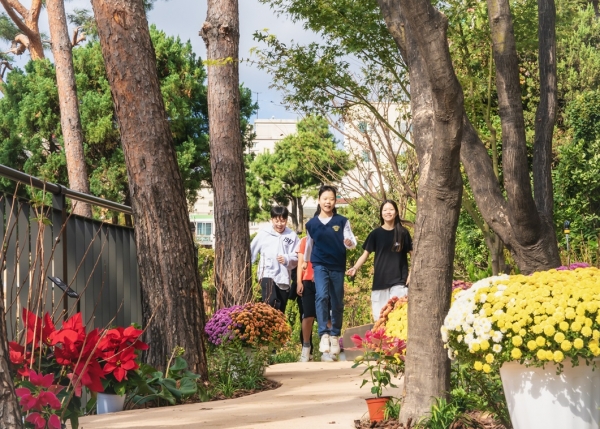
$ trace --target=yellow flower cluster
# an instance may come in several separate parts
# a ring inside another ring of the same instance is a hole
[[[289,339],[291,335],[291,329],[287,323],[283,313],[264,303],[252,303],[244,306],[242,309],[231,314],[232,323],[231,328],[239,338],[247,344],[254,347],[265,346],[283,346]]]
[[[470,291],[459,296],[447,316],[442,332],[447,347],[454,350],[459,359],[472,361],[474,370],[485,371],[484,362],[499,367],[503,362],[514,360],[539,365],[550,361],[561,364],[566,358],[582,358],[588,361],[600,355],[600,270],[592,267],[573,270],[537,272],[530,276],[518,275],[476,283]],[[492,355],[487,349],[491,342],[495,348]]]
[[[387,314],[387,320],[383,319],[379,319],[378,323],[374,327],[384,326],[386,335],[392,337],[398,338],[407,341],[408,318],[407,316],[408,306],[407,299],[399,299],[395,304],[393,309]],[[455,297],[462,289],[457,289],[452,292],[452,302],[454,301]]]

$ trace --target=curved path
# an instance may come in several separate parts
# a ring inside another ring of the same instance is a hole
[[[362,381],[361,370],[351,368],[352,362],[341,361],[326,363],[316,362],[281,364],[272,366],[267,369],[267,377],[283,384],[279,388],[240,398],[178,406],[128,411],[118,413],[87,417],[80,420],[80,429],[129,428],[212,428],[236,428],[257,429],[268,428],[289,429],[354,428],[354,420],[359,419],[368,411],[363,398],[371,396],[367,386],[359,388]],[[399,397],[399,389],[387,393]]]

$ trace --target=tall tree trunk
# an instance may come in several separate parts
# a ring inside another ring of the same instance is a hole
[[[291,199],[292,210],[291,214],[293,230],[298,231],[299,224],[300,222],[298,215],[298,201],[296,197],[292,196]]]
[[[46,2],[56,74],[61,116],[61,126],[64,143],[69,185],[70,189],[89,194],[89,183],[83,145],[83,134],[79,115],[78,102],[72,55],[72,48],[69,36],[63,0],[48,0]],[[78,201],[74,206],[73,213],[92,218],[92,210],[90,205]]]
[[[9,370],[9,360],[8,343],[5,316],[3,287],[0,283],[0,427],[8,429],[19,429],[23,427],[20,409],[15,392],[12,377]]]
[[[143,0],[92,0],[100,41],[117,117],[128,174],[135,224],[137,255],[142,293],[143,320],[146,330],[145,339],[151,344],[146,356],[147,363],[163,369],[167,358],[176,346],[183,347],[192,370],[207,378],[207,366],[203,334],[205,318],[200,275],[196,265],[196,256],[182,180],[178,166],[173,140],[166,114],[157,76],[156,61],[145,13]]]
[[[552,143],[557,111],[557,75],[556,52],[556,36],[555,31],[556,19],[555,0],[538,0],[538,25],[539,53],[538,57],[540,77],[540,100],[536,113],[534,151],[533,159],[534,195],[536,206],[541,215],[546,218],[545,221],[551,223],[553,218],[553,190],[551,169],[552,159]]]
[[[454,256],[455,235],[460,207],[462,188],[459,159],[462,126],[463,94],[453,69],[446,40],[447,18],[431,6],[429,0],[378,0],[387,26],[400,48],[409,68],[411,88],[411,105],[413,116],[413,138],[419,161],[419,192],[417,200],[417,211],[411,281],[411,299],[408,316],[408,343],[406,365],[405,396],[400,415],[400,422],[413,423],[428,413],[434,398],[446,396],[450,386],[450,367],[439,329],[449,308]]]
[[[304,229],[304,217],[303,206],[302,197],[300,196],[301,197],[297,197],[298,205],[298,220],[299,224],[298,233],[302,233]]]
[[[218,293],[218,306],[227,306],[247,302],[252,300],[249,229],[248,225],[249,219],[245,181],[245,170],[243,158],[243,145],[240,132],[239,56],[239,13],[237,0],[208,0],[207,17],[200,32],[207,48],[208,97],[211,169],[215,201],[214,207],[215,219],[215,282]]]
[[[29,50],[32,60],[42,59],[45,58],[44,51],[39,28],[39,18],[42,6],[42,0],[32,0],[30,9],[25,8],[18,0],[0,0],[0,2],[9,16],[22,33],[15,37],[15,41],[24,46]]]
[[[470,182],[474,197],[482,216],[511,252],[520,271],[526,274],[559,266],[560,260],[552,216],[552,189],[549,165],[551,157],[551,138],[556,108],[555,96],[556,68],[555,64],[554,3],[548,2],[540,8],[539,33],[545,40],[540,43],[540,62],[542,82],[542,96],[536,119],[536,138],[534,150],[540,165],[534,164],[535,201],[531,193],[529,171],[526,158],[526,147],[516,46],[508,0],[487,0],[494,56],[497,67],[496,77],[502,123],[503,153],[503,170],[507,200],[503,196],[486,149],[463,111],[464,128],[461,149],[461,159]]]

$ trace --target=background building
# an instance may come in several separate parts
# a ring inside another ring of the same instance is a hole
[[[298,131],[296,127],[298,121],[295,119],[256,119],[254,123],[254,128],[255,138],[247,149],[247,153],[260,154],[274,150],[276,143],[280,141],[285,137]],[[214,196],[212,188],[207,186],[199,190],[197,199],[192,208],[190,215],[190,222],[194,223],[196,238],[200,245],[214,247]],[[250,235],[256,232],[268,222],[249,222]]]

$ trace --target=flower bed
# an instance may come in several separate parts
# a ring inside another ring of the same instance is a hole
[[[548,362],[559,363],[559,370],[565,358],[589,363],[600,354],[600,271],[596,268],[577,268],[573,270],[552,270],[534,273],[530,276],[520,275],[491,277],[477,282],[471,289],[458,293],[441,329],[443,339],[451,357],[471,364],[475,370],[488,373],[498,369],[504,362],[515,361],[529,365],[541,366]]]
[[[407,336],[408,320],[407,315],[408,305],[408,301],[406,297],[398,298],[393,296],[382,309],[380,317],[373,327],[373,332],[384,327],[386,336],[402,339],[406,342]],[[452,284],[452,300],[460,291],[469,289],[472,284],[461,280],[454,280]]]
[[[291,335],[291,329],[287,323],[284,314],[264,303],[251,303],[240,306],[235,306],[219,310],[208,322],[204,328],[212,345],[218,346],[227,342],[238,340],[247,346],[256,348],[265,346],[274,347],[281,347],[288,341]]]

